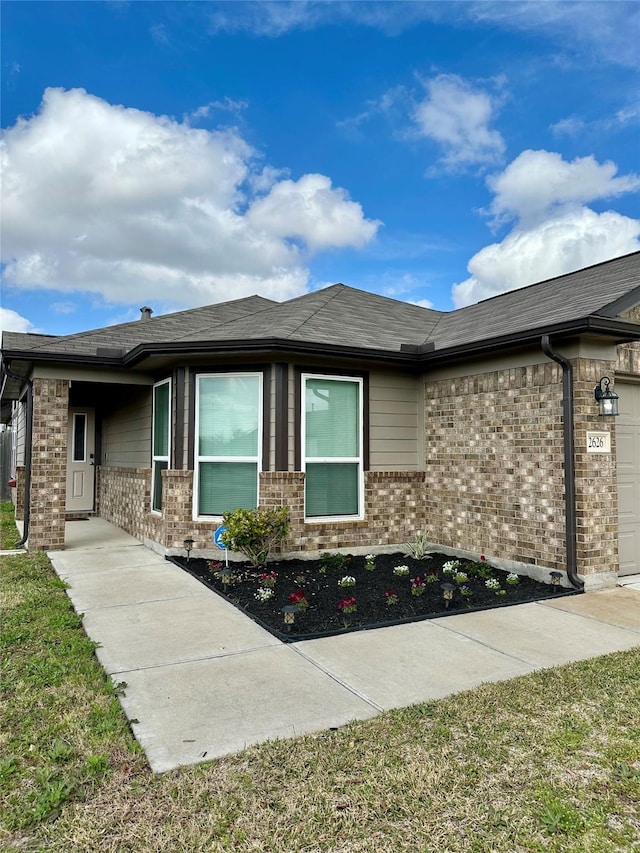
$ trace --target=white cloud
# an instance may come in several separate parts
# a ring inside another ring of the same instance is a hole
[[[542,2],[527,0],[482,0],[470,3],[463,0],[448,3],[426,2],[375,2],[344,0],[337,2],[310,2],[306,0],[258,0],[258,2],[239,2],[216,4],[211,15],[205,3],[210,32],[248,32],[256,36],[275,38],[296,30],[307,30],[346,22],[374,28],[392,37],[424,22],[437,22],[467,29],[470,23],[490,29],[500,28],[507,32],[538,33],[557,44],[560,50],[579,54],[580,61],[604,61],[633,67],[637,66],[637,41],[639,6],[634,0],[571,2],[564,0],[546,0]]]
[[[31,322],[13,310],[0,307],[0,332],[5,331],[21,332],[22,333],[35,331],[35,328]]]
[[[278,182],[279,172],[264,165],[235,129],[205,131],[162,116],[110,104],[81,90],[47,89],[39,114],[19,121],[5,132],[3,142],[3,259],[8,284],[26,289],[53,289],[63,292],[87,291],[101,294],[106,301],[130,304],[142,300],[171,301],[178,306],[197,305],[256,293],[284,300],[305,291],[309,276],[306,262],[313,252],[335,246],[361,246],[373,236],[379,224],[365,219],[361,207],[323,176],[310,175]],[[287,216],[283,199],[295,207],[297,216]],[[268,222],[263,212],[271,205],[275,220]]]
[[[419,135],[433,140],[443,148],[442,164],[445,168],[454,170],[476,165],[494,164],[501,159],[505,146],[504,141],[499,132],[489,127],[497,107],[496,99],[487,92],[472,88],[466,81],[456,75],[442,74],[423,82],[428,96],[416,105],[413,118]]]
[[[579,205],[592,201],[616,197],[640,187],[640,177],[633,175],[617,177],[617,166],[611,161],[601,164],[592,156],[577,158],[571,162],[564,161],[560,154],[543,150],[536,151],[528,150],[521,153],[502,173],[489,177],[488,183],[495,196],[490,209],[497,219],[518,218],[522,227],[529,227],[548,218],[554,210],[573,205]]]
[[[364,220],[361,205],[349,200],[344,190],[332,188],[329,178],[318,174],[307,174],[298,181],[284,180],[273,186],[269,194],[253,203],[247,214],[247,220],[260,232],[279,239],[288,236],[298,237],[314,250],[350,245],[362,246],[373,237],[380,223]]]
[[[640,182],[635,175],[616,177],[617,167],[612,163],[599,164],[593,157],[580,158],[569,164],[557,154],[545,151],[525,151],[500,174],[486,181],[496,194],[490,209],[497,217],[517,220],[512,230],[502,241],[485,247],[473,256],[467,267],[472,276],[452,288],[452,297],[456,307],[462,307],[483,299],[635,251],[640,248],[640,221],[612,211],[598,213],[585,205],[590,202],[620,195],[640,188]]]

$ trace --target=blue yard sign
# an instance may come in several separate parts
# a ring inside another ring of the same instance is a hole
[[[213,536],[214,542],[218,548],[226,550],[226,546],[222,540],[223,534],[226,532],[227,528],[226,526],[219,526],[214,532]]]
[[[226,526],[220,526],[213,532],[213,539],[216,546],[221,549],[225,551],[225,565],[228,566],[228,550],[226,546],[222,540],[223,534],[226,532],[227,528]]]

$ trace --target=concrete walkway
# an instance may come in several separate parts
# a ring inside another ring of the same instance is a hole
[[[96,655],[115,683],[126,682],[121,703],[154,771],[163,771],[232,753],[268,739],[292,737],[370,718],[384,710],[435,699],[487,682],[503,680],[540,669],[640,645],[640,589],[620,587],[579,596],[461,615],[285,645],[186,573],[123,532],[99,519],[67,523],[67,550],[48,554],[59,576],[69,584],[68,594],[90,637],[99,644]]]

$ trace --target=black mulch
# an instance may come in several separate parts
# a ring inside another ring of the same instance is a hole
[[[292,641],[353,631],[538,600],[576,593],[520,575],[516,585],[507,582],[507,573],[484,562],[474,563],[465,559],[458,559],[459,566],[453,573],[443,571],[443,567],[457,558],[434,552],[419,561],[401,553],[376,555],[374,570],[366,570],[364,556],[345,555],[325,557],[325,562],[314,560],[274,560],[264,569],[257,570],[245,562],[229,563],[230,577],[221,574],[225,562],[175,556],[170,559],[282,640]],[[285,626],[283,607],[296,605],[293,625]],[[272,598],[262,601],[255,597],[260,588],[273,590]],[[454,585],[451,601],[445,602],[443,582]],[[339,582],[346,577],[355,578],[355,586],[341,586]],[[267,586],[269,579],[260,576],[275,572],[275,585]],[[487,587],[487,580],[498,580],[499,591]],[[400,566],[408,567],[408,573],[400,576],[393,570]],[[420,595],[413,594],[412,585],[422,590]],[[468,575],[466,580],[455,574],[461,571]]]

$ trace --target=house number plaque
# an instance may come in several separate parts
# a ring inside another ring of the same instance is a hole
[[[599,432],[591,431],[587,431],[587,453],[611,453],[611,437],[610,432],[606,431]]]

